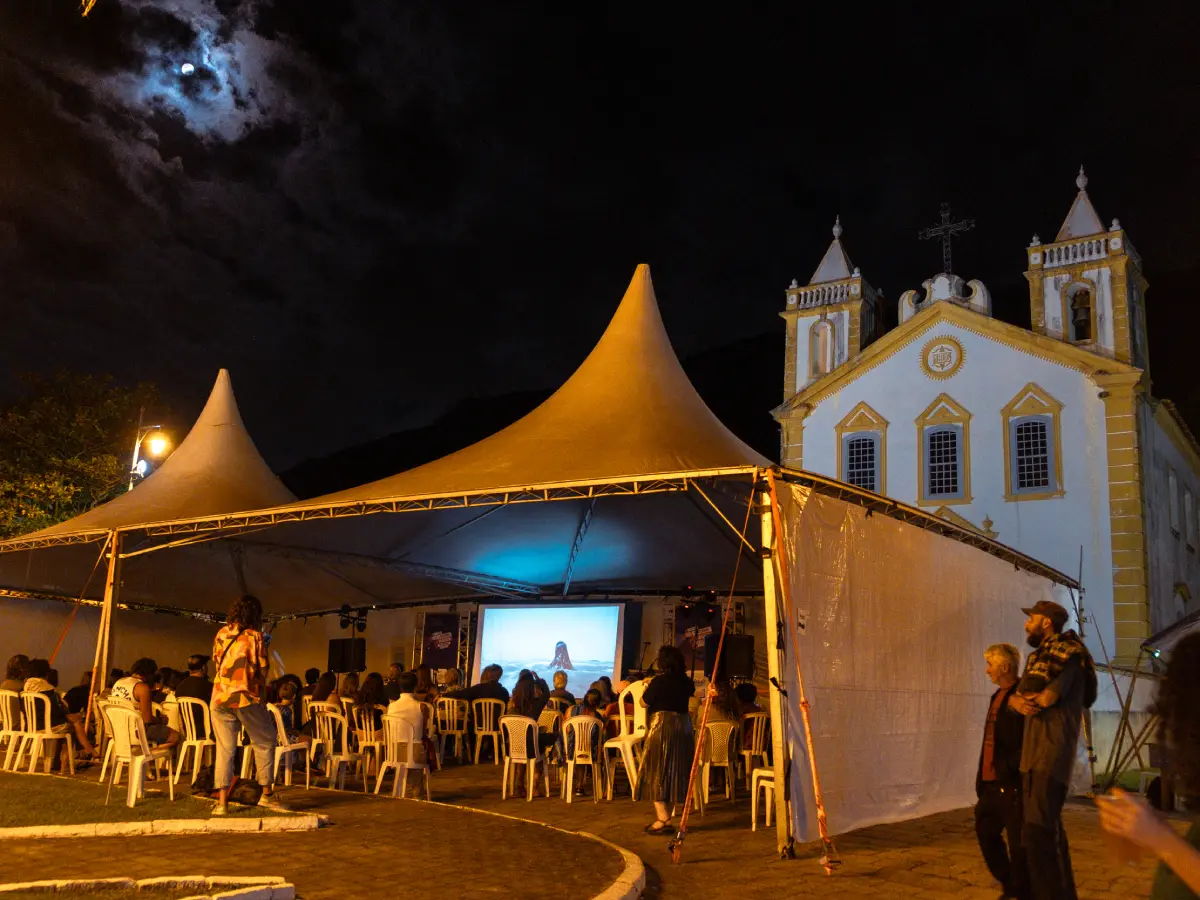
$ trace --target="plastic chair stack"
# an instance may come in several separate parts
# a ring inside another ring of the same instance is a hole
[[[757,821],[758,799],[760,790],[764,791],[764,804],[766,808],[766,825],[770,828],[774,803],[775,776],[772,768],[759,767],[752,770],[751,803],[752,831],[757,829]]]
[[[430,782],[431,778],[428,762],[418,761],[423,758],[423,743],[417,739],[412,724],[396,716],[387,715],[383,717],[384,740],[384,761],[380,767],[375,789],[376,795],[380,792],[386,773],[391,769],[394,773],[392,797],[400,798],[405,796],[407,784],[407,775],[410,770],[421,771],[424,781],[425,800],[431,800]]]
[[[630,783],[632,797],[637,798],[638,755],[645,739],[647,728],[646,710],[640,703],[646,684],[640,681],[631,684],[622,690],[618,699],[619,735],[604,742],[603,748],[608,769],[608,800],[612,800],[617,765],[623,765]],[[631,717],[626,711],[627,698],[632,701],[633,713]],[[617,757],[612,759],[608,758],[610,751],[616,751]]]
[[[537,724],[533,719],[523,716],[508,715],[500,717],[499,722],[507,747],[504,764],[502,787],[502,799],[508,798],[510,781],[514,786],[515,796],[515,777],[518,767],[525,766],[527,774],[527,801],[532,801],[534,790],[533,786],[537,765],[541,762],[546,798],[550,796],[549,766],[546,756],[538,745],[537,738],[539,734]],[[532,744],[535,752],[530,756],[529,748]]]

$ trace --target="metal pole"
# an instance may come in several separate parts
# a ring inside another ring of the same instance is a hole
[[[105,544],[109,554],[106,576],[103,605],[101,609],[88,703],[85,715],[85,729],[89,723],[94,705],[94,699],[103,689],[106,683],[108,669],[106,664],[107,658],[107,642],[108,624],[115,592],[119,554],[119,532],[113,530],[107,538]]]
[[[788,781],[789,768],[786,709],[782,693],[783,675],[782,660],[784,643],[780,629],[780,597],[776,582],[774,564],[770,560],[762,567],[763,577],[769,686],[769,701],[774,779],[773,800],[776,818],[777,851],[781,856],[791,855],[793,843],[789,807],[790,787]],[[757,500],[763,510],[760,516],[763,549],[774,555],[778,547],[770,509],[771,499],[770,494],[760,493]]]
[[[101,649],[102,650],[100,667],[102,672],[107,673],[110,669],[110,661],[112,622],[120,586],[120,554],[122,543],[122,534],[114,529],[112,533],[112,545],[105,587],[103,626]]]
[[[144,407],[139,408],[139,415],[135,437],[130,472],[130,476],[128,488],[131,491],[134,487],[142,437],[142,431],[144,415]]]

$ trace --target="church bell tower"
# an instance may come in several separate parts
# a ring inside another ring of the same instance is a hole
[[[1065,341],[1145,370],[1149,368],[1144,299],[1147,284],[1143,276],[1141,259],[1116,218],[1106,230],[1086,191],[1088,180],[1081,166],[1076,182],[1078,193],[1053,242],[1044,245],[1036,234],[1027,250],[1032,329],[1036,332]]]

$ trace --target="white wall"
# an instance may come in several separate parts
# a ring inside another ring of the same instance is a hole
[[[1113,326],[1113,300],[1110,268],[1085,269],[1082,276],[1096,285],[1095,309],[1096,313],[1098,343],[1111,354],[1115,345]],[[1057,274],[1051,268],[1043,278],[1043,293],[1047,333],[1061,339],[1067,328],[1067,322],[1063,319],[1062,290],[1075,281],[1069,274]]]
[[[188,655],[210,653],[217,626],[185,617],[125,610],[118,610],[113,621],[113,647],[110,653],[110,666],[127,670],[136,658],[151,657],[161,666],[184,669]],[[0,599],[0,665],[19,652],[33,658],[49,658],[71,614],[72,604],[49,601]],[[100,611],[97,607],[81,607],[71,624],[54,663],[60,674],[60,688],[68,688],[78,683],[82,673],[93,666]]]
[[[822,400],[804,422],[803,469],[837,478],[836,426],[858,402],[864,401],[887,420],[887,494],[908,504],[917,502],[917,419],[943,391],[972,414],[970,425],[972,503],[950,507],[978,527],[988,516],[998,540],[1076,578],[1082,546],[1086,612],[1092,620],[1085,628],[1085,637],[1098,661],[1103,658],[1095,630],[1101,627],[1109,653],[1114,652],[1110,537],[1105,412],[1098,388],[1079,372],[1017,350],[943,321],[837,394]],[[1001,411],[1029,381],[1037,384],[1065,406],[1061,413],[1064,497],[1011,503],[1005,500],[1003,424]],[[920,367],[920,350],[929,340],[947,334],[960,341],[965,351],[965,364],[953,377],[940,381],[927,378]],[[1021,621],[1013,621],[1011,632],[994,638],[1018,643],[1022,638]]]

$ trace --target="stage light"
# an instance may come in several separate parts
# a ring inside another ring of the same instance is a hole
[[[355,626],[358,632],[364,632],[366,627],[366,623],[364,619],[360,619],[356,621]]]

